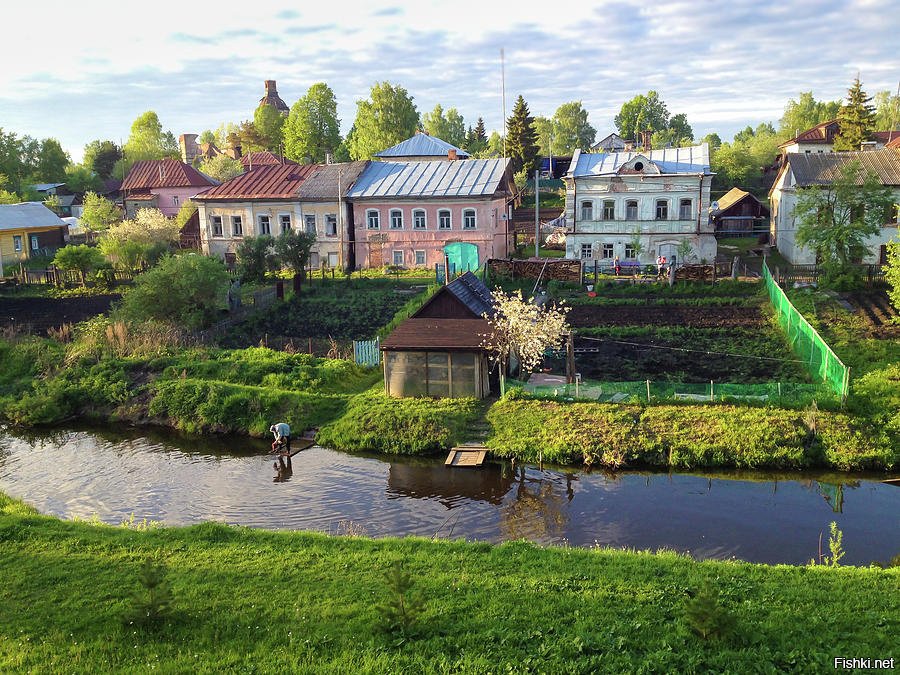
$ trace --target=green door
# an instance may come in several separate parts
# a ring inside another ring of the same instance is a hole
[[[468,271],[475,271],[479,268],[478,249],[475,244],[463,242],[448,243],[443,249],[447,257],[451,274],[458,274]]]

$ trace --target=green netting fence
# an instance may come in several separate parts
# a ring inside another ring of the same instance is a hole
[[[800,360],[804,361],[809,372],[814,379],[826,383],[836,395],[845,401],[849,388],[849,379],[850,369],[844,365],[829,346],[803,316],[792,305],[782,289],[774,280],[765,262],[762,266],[763,276],[771,303],[775,310],[779,324],[785,332],[792,349]]]
[[[540,398],[618,403],[638,402],[645,403],[670,401],[699,403],[721,401],[772,403],[792,407],[803,407],[814,401],[823,401],[834,396],[833,392],[826,384],[788,383],[773,382],[754,384],[716,383],[691,383],[660,380],[624,381],[620,382],[584,380],[578,383],[537,384],[507,379],[505,388],[520,387],[530,395]]]

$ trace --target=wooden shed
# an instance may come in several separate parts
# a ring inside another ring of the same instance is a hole
[[[711,212],[711,219],[715,227],[716,234],[726,236],[745,236],[767,232],[769,227],[768,221],[770,212],[768,208],[764,205],[752,194],[735,187],[718,200],[718,208]]]

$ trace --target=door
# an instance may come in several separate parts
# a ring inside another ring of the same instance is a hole
[[[451,274],[477,270],[479,266],[478,248],[475,244],[464,242],[456,242],[445,245],[444,252],[448,259]]]

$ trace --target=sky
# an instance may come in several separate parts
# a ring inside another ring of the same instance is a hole
[[[291,106],[314,83],[324,81],[335,91],[343,133],[353,124],[357,100],[367,98],[374,82],[387,81],[407,88],[421,114],[437,105],[456,107],[470,125],[482,116],[489,130],[502,128],[500,49],[505,51],[506,114],[521,93],[533,114],[549,116],[565,101],[581,100],[600,138],[616,130],[613,119],[625,100],[656,89],[671,114],[685,113],[697,138],[714,131],[725,141],[746,126],[779,119],[788,100],[810,90],[818,101],[842,98],[858,72],[869,95],[881,90],[897,91],[900,74],[900,3],[896,0],[730,0],[726,2],[618,0],[579,3],[454,1],[325,2],[265,0],[244,3],[158,0],[133,6],[126,2],[44,0],[39,14],[25,2],[5,8],[0,62],[0,129],[22,135],[57,138],[76,162],[91,139],[126,140],[135,117],[148,110],[157,111],[164,128],[180,136],[251,118],[268,78],[276,80],[280,96]]]

